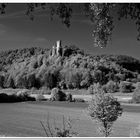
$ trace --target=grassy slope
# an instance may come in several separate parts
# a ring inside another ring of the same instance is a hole
[[[44,137],[46,135],[45,134],[39,122],[40,120],[45,121],[48,111],[50,115],[51,120],[55,115],[56,119],[56,123],[58,124],[63,121],[62,120],[62,115],[69,116],[73,119],[79,119],[74,122],[74,130],[78,132],[79,132],[79,136],[83,136],[81,137],[88,136],[92,137],[101,136],[97,133],[96,128],[97,126],[94,121],[91,121],[85,114],[85,109],[83,108],[71,108],[51,106],[35,104],[25,103],[15,103],[11,104],[1,104],[0,107],[0,113],[1,111],[0,120],[0,135],[13,136],[19,136],[23,137],[28,136],[33,136],[35,137],[40,136]],[[121,118],[118,119],[114,126],[113,133],[111,136],[120,137],[124,137],[129,136],[129,132],[131,128],[136,127],[139,120],[140,113],[128,113],[124,112]]]

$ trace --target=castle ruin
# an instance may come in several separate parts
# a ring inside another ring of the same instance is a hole
[[[55,46],[54,44],[51,51],[50,56],[54,57],[55,56],[62,56],[62,52],[63,50],[62,49],[61,40],[56,41],[56,42]]]

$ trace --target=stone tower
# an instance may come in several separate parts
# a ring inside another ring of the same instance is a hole
[[[63,52],[61,44],[61,40],[57,40],[59,41],[56,41],[55,45],[53,46],[51,52],[50,51],[50,56],[54,57],[55,56],[62,56],[62,50]]]
[[[56,54],[58,55],[62,55],[61,51],[62,52],[61,40],[58,40],[56,43]]]
[[[52,48],[52,56],[55,56],[56,52],[56,49],[54,45]]]

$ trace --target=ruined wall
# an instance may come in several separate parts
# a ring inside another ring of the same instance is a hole
[[[61,40],[58,40],[54,46],[53,46],[51,51],[50,56],[54,57],[55,56],[62,56],[62,51],[63,51],[61,43]]]

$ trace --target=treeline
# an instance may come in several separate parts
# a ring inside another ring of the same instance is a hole
[[[46,87],[51,89],[55,87],[59,87],[65,89],[73,89],[77,88],[79,89],[84,88],[88,88],[95,83],[99,83],[102,85],[106,85],[110,80],[118,84],[122,81],[132,82],[134,83],[140,81],[139,69],[140,67],[140,61],[131,57],[126,56],[104,55],[91,56],[86,54],[78,48],[74,46],[65,46],[63,51],[63,56],[59,56],[49,57],[49,50],[42,48],[34,48],[14,50],[2,52],[0,54],[0,63],[1,67],[0,74],[0,87],[5,88],[25,88],[29,89],[33,87],[37,88]]]

